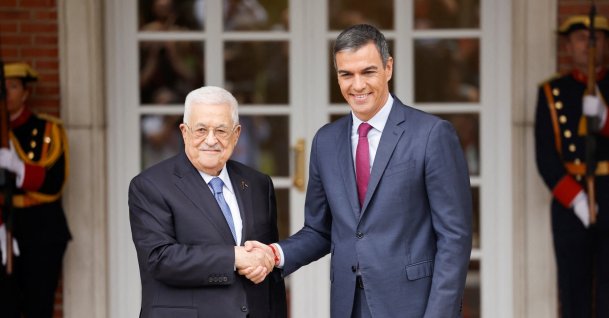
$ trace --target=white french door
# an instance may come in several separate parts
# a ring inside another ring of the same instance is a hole
[[[509,142],[509,127],[504,127],[502,104],[493,101],[501,94],[498,85],[509,80],[497,72],[499,62],[509,58],[509,53],[497,53],[497,42],[509,40],[509,20],[499,19],[497,12],[510,6],[487,0],[432,1],[428,0],[313,0],[309,1],[287,0],[109,0],[106,8],[109,171],[109,221],[110,317],[135,317],[139,310],[139,274],[128,222],[127,189],[130,179],[143,169],[177,152],[182,146],[177,126],[181,120],[182,104],[187,91],[205,85],[223,86],[237,96],[243,133],[233,158],[252,166],[272,176],[277,192],[280,234],[283,238],[300,229],[303,223],[304,192],[310,143],[316,130],[324,124],[349,113],[336,83],[331,57],[332,42],[343,28],[355,23],[372,23],[381,29],[388,39],[395,64],[390,88],[403,102],[451,121],[457,130],[469,164],[474,204],[474,247],[464,300],[465,317],[489,316],[508,301],[499,301],[489,292],[505,281],[495,277],[503,267],[496,260],[499,246],[511,247],[511,232],[490,236],[501,218],[495,211],[509,212],[509,205],[497,206],[508,193],[496,193],[506,185],[495,182],[502,167],[493,159],[510,152],[496,148],[497,136]],[[329,317],[329,258],[325,258],[294,273],[288,280],[291,317]]]

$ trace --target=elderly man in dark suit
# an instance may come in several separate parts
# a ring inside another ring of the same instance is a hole
[[[193,91],[186,97],[184,121],[180,126],[185,146],[185,151],[146,170],[132,180],[129,191],[129,203],[132,234],[138,256],[142,286],[142,305],[140,318],[181,317],[236,317],[263,318],[287,316],[284,281],[277,271],[273,272],[273,259],[259,250],[248,252],[240,243],[250,239],[268,243],[278,240],[275,194],[270,177],[229,159],[238,140],[241,129],[238,118],[237,101],[229,92],[217,87],[204,87]],[[238,275],[236,269],[256,268],[246,277]]]
[[[460,316],[460,306],[471,250],[472,204],[467,166],[454,129],[448,122],[405,105],[389,93],[388,82],[392,76],[393,64],[384,35],[371,25],[356,25],[345,30],[338,36],[334,48],[335,65],[342,94],[351,108],[351,114],[321,128],[312,141],[304,227],[291,237],[268,248],[256,243],[246,245],[274,251],[276,262],[287,275],[331,252],[331,317],[433,317],[450,318]]]

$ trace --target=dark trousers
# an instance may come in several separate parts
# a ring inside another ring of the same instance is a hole
[[[571,218],[577,218],[570,209],[555,209],[553,215],[553,226],[554,246],[557,264],[559,296],[562,318],[584,318],[593,317],[593,303],[595,304],[596,318],[609,318],[609,230],[592,227],[586,230],[580,223],[575,226],[562,226],[557,221],[566,221]],[[593,289],[595,284],[595,301],[593,302]],[[573,222],[579,222],[574,219]]]
[[[67,243],[61,243],[52,245],[34,246],[25,244],[20,246],[21,255],[14,258],[14,274],[7,278],[5,267],[0,266],[0,316],[8,318],[27,318],[51,318],[53,314],[55,293],[60,275],[62,262]]]
[[[355,294],[354,298],[352,314],[352,318],[372,318],[368,305],[366,298],[365,289],[363,283],[360,279],[356,280]]]

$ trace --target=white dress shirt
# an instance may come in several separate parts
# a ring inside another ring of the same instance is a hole
[[[230,209],[235,229],[237,241],[237,245],[241,245],[242,235],[242,231],[243,225],[241,216],[235,193],[233,189],[231,181],[225,165],[218,176],[224,183],[223,188],[223,195],[226,202]],[[208,187],[214,196],[214,192],[212,188],[209,183],[215,176],[209,175],[201,171],[198,171],[204,180]]]
[[[376,153],[381,137],[384,128],[390,113],[394,100],[390,94],[386,102],[376,115],[366,122],[373,127],[368,134],[369,149],[370,155],[370,169],[372,169]],[[352,123],[353,121],[351,137],[353,162],[355,163],[356,152],[359,138],[358,130],[359,126],[363,121],[356,117],[352,111]]]

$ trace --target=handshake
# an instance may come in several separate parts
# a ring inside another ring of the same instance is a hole
[[[275,265],[275,254],[272,248],[268,245],[255,241],[246,241],[244,246],[235,246],[235,265],[239,274],[244,276],[254,283],[257,284],[263,281],[267,275],[271,273]]]

